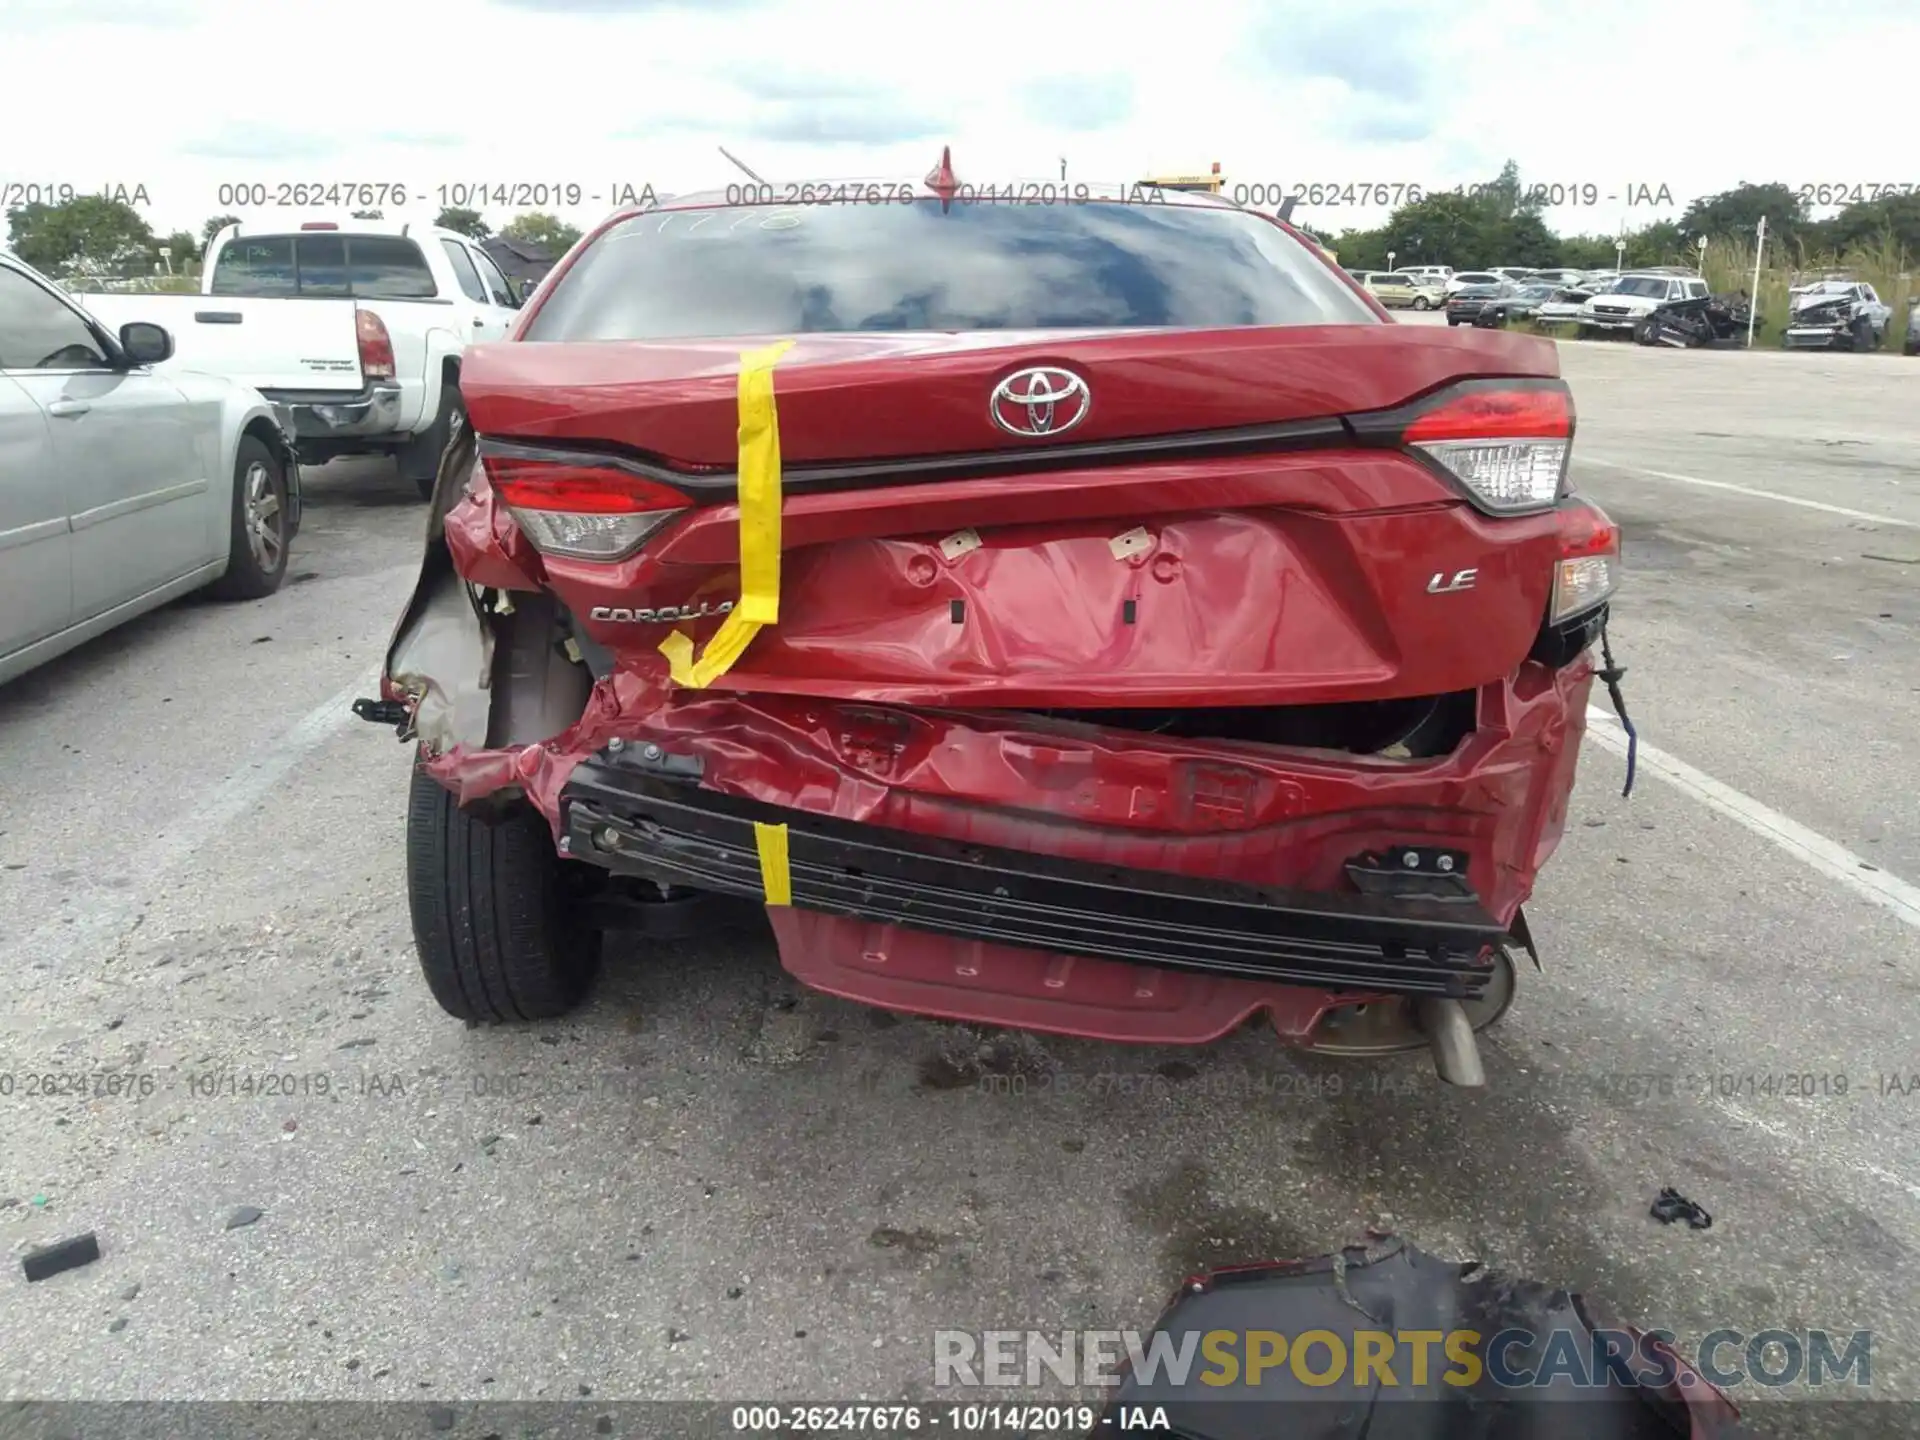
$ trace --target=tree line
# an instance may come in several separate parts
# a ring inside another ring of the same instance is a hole
[[[1387,269],[1389,253],[1395,265],[1446,264],[1462,270],[1498,266],[1609,268],[1616,262],[1616,236],[1599,234],[1556,235],[1541,218],[1543,204],[1510,161],[1495,180],[1481,187],[1435,193],[1397,208],[1377,229],[1348,229],[1329,239],[1344,266],[1359,269]],[[1699,258],[1698,240],[1752,243],[1757,221],[1767,218],[1769,254],[1794,265],[1875,248],[1905,264],[1905,255],[1920,255],[1920,194],[1884,195],[1847,205],[1830,217],[1814,220],[1803,197],[1784,183],[1744,184],[1692,201],[1678,219],[1657,221],[1626,232],[1624,258],[1628,266],[1691,263]],[[15,207],[7,215],[11,248],[27,263],[54,274],[78,265],[126,273],[179,272],[197,264],[213,234],[239,217],[213,215],[195,232],[157,235],[134,207],[120,200],[85,195],[60,205],[34,204]],[[551,214],[524,211],[500,226],[500,237],[560,256],[579,238],[579,231]],[[478,211],[450,207],[440,212],[435,223],[480,240],[493,233]],[[379,211],[361,211],[354,218],[380,219]]]
[[[1499,265],[1593,269],[1613,267],[1622,238],[1627,266],[1690,264],[1700,259],[1699,241],[1753,245],[1758,221],[1767,219],[1767,254],[1785,265],[1810,265],[1824,258],[1837,260],[1870,248],[1902,257],[1920,254],[1920,194],[1884,194],[1843,206],[1834,216],[1815,220],[1802,196],[1785,183],[1743,183],[1725,191],[1694,199],[1676,220],[1659,220],[1618,236],[1610,234],[1555,235],[1541,219],[1542,202],[1522,183],[1517,166],[1509,161],[1496,180],[1472,193],[1439,192],[1397,208],[1377,229],[1348,229],[1328,239],[1344,267],[1385,270],[1391,253],[1394,265],[1445,264],[1464,271]]]
[[[127,274],[180,273],[198,264],[214,235],[241,217],[226,215],[209,216],[196,233],[182,230],[163,235],[155,232],[137,209],[123,201],[95,196],[81,196],[61,204],[36,203],[12,207],[7,213],[9,246],[22,260],[47,274],[63,274],[77,267]],[[582,232],[549,213],[521,212],[502,225],[498,234],[509,241],[542,249],[556,258],[568,251]],[[480,240],[494,233],[478,211],[450,207],[441,211],[434,223]],[[380,210],[354,211],[354,219],[382,219]]]

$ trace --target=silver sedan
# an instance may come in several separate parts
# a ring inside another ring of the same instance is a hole
[[[153,371],[172,354],[173,340],[159,325],[129,324],[111,336],[56,285],[10,254],[0,253],[0,684],[145,611],[204,586],[235,600],[265,597],[281,585],[299,518],[298,472],[280,415],[255,390],[215,376]]]

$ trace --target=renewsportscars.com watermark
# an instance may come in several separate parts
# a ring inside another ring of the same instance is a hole
[[[1276,1331],[1141,1332],[1132,1330],[934,1332],[934,1387],[941,1389],[1038,1388],[1046,1384],[1116,1387],[1127,1373],[1146,1386],[1257,1387],[1265,1374],[1285,1374],[1307,1387],[1422,1388],[1436,1383],[1463,1389],[1486,1383],[1516,1389],[1561,1385],[1582,1388],[1691,1386],[1696,1378],[1675,1361],[1676,1336],[1666,1331],[1556,1329],[1543,1334],[1516,1328],[1487,1334],[1474,1330],[1310,1330],[1291,1335]],[[1723,1391],[1751,1385],[1769,1388],[1871,1385],[1872,1332],[1720,1329],[1702,1337],[1694,1370]]]

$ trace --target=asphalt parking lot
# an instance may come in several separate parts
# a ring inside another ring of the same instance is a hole
[[[933,1329],[1144,1325],[1194,1268],[1330,1251],[1384,1220],[1422,1246],[1602,1296],[1619,1315],[1695,1338],[1712,1328],[1872,1330],[1874,1396],[1920,1398],[1920,561],[1920,363],[1896,357],[1691,353],[1568,344],[1562,358],[1580,412],[1575,477],[1626,529],[1628,578],[1612,629],[1644,750],[1630,800],[1616,731],[1595,720],[1566,838],[1528,910],[1546,962],[1487,1045],[1488,1092],[1449,1092],[1422,1056],[1366,1067],[1297,1058],[1256,1029],[1197,1052],[1123,1049],[900,1019],[799,991],[756,936],[614,953],[591,1007],[567,1022],[526,1030],[467,1030],[434,1007],[412,959],[400,857],[407,750],[353,717],[412,579],[423,513],[410,487],[372,463],[313,470],[290,584],[265,603],[171,605],[0,690],[0,969],[11,988],[0,1034],[0,1240],[15,1251],[86,1228],[101,1235],[102,1261],[42,1285],[0,1272],[0,1359],[7,1398],[442,1399],[897,1397],[927,1393]],[[121,1097],[28,1094],[29,1075],[153,1076]],[[1867,1433],[1817,1405],[1763,1406],[1780,1433]],[[1710,1231],[1657,1225],[1647,1207],[1670,1184],[1714,1213]]]

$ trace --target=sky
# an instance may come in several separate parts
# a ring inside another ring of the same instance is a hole
[[[1324,234],[1383,221],[1382,197],[1486,181],[1511,157],[1525,181],[1578,198],[1545,214],[1556,231],[1602,233],[1676,217],[1689,199],[1744,182],[1920,187],[1906,77],[1920,41],[1916,0],[1603,0],[1455,0],[1450,4],[1368,0],[1191,0],[1155,6],[1118,0],[381,0],[0,0],[1,206],[51,186],[130,197],[158,233],[191,228],[222,212],[259,224],[334,214],[324,194],[303,207],[293,186],[386,186],[388,218],[429,218],[468,187],[503,186],[585,228],[630,194],[717,188],[744,178],[718,151],[724,145],[766,180],[923,177],[949,144],[961,180],[1072,179],[1123,182],[1221,167],[1246,200],[1312,185],[1295,216]],[[519,207],[478,207],[496,228]]]

